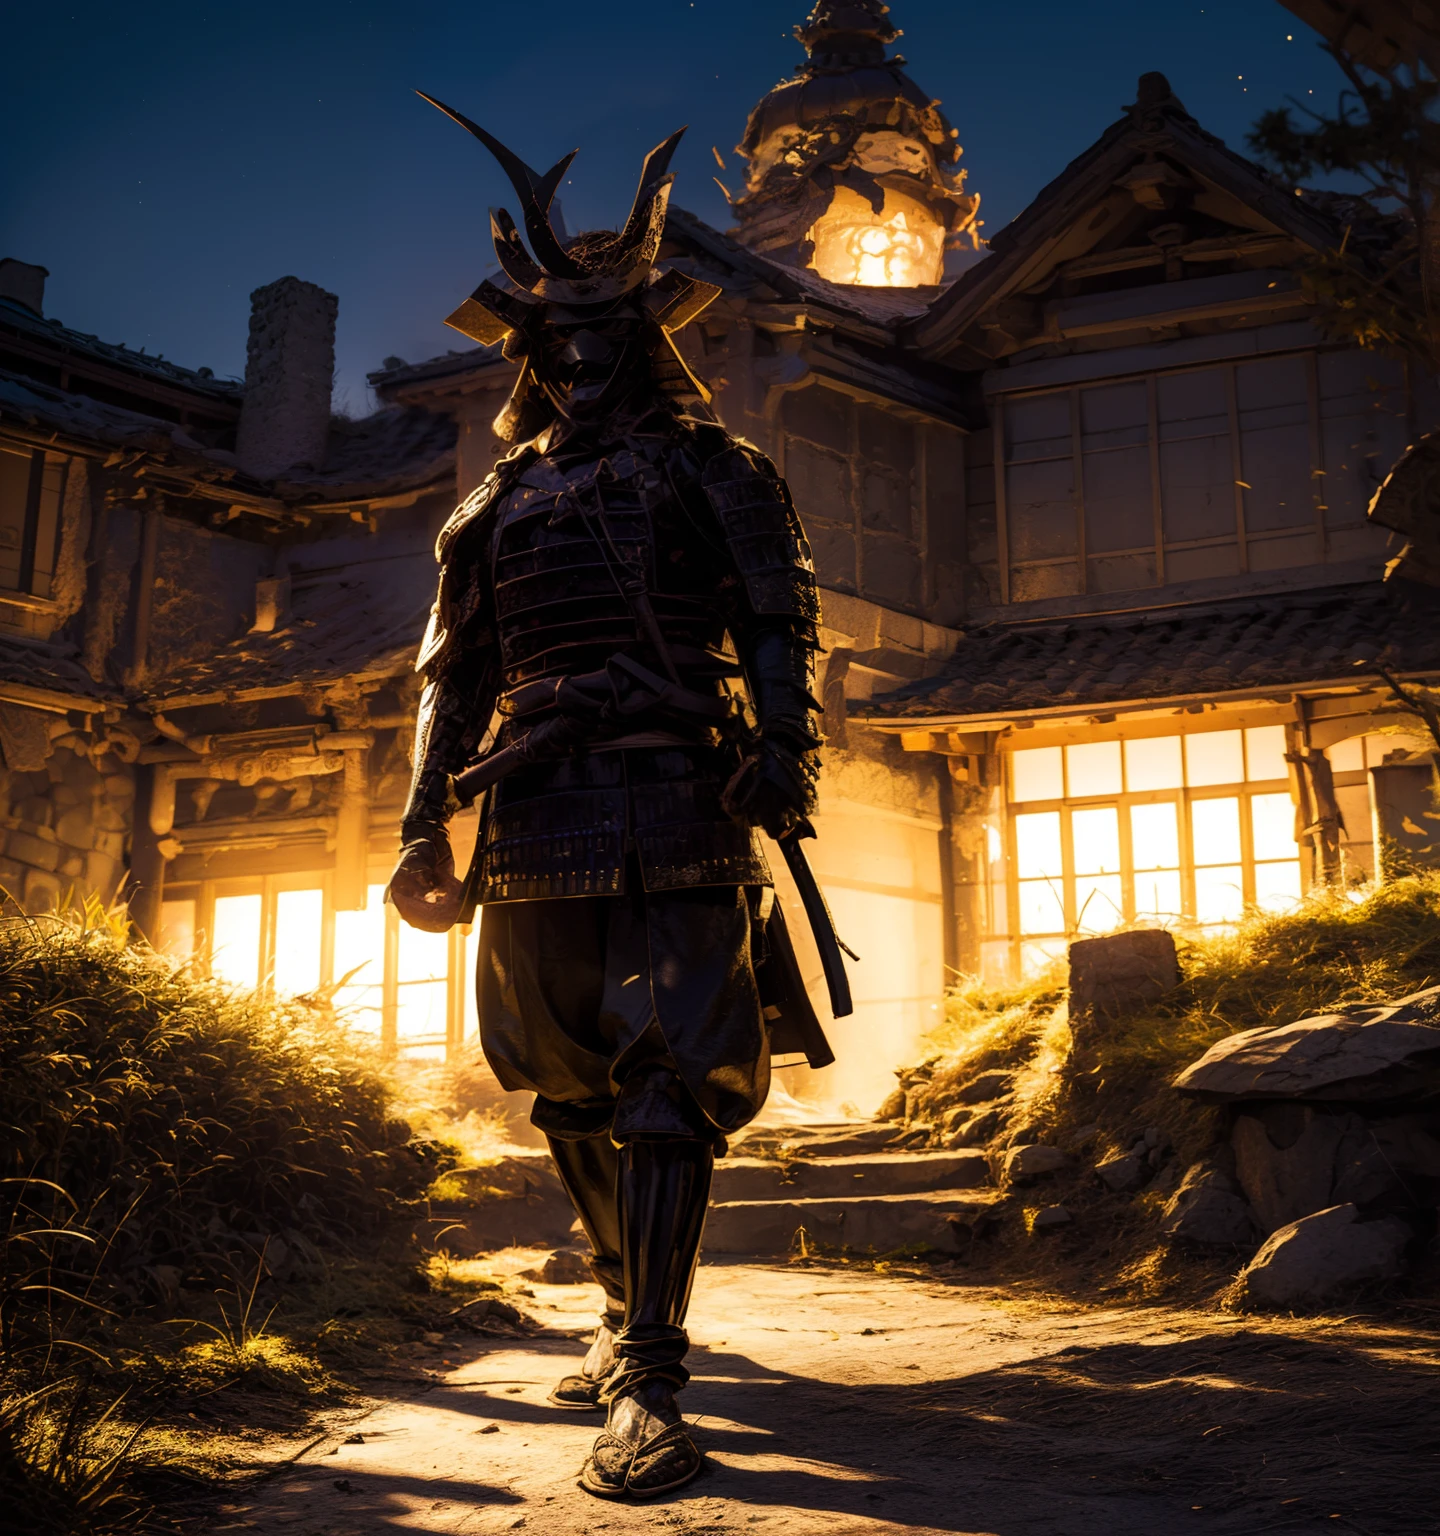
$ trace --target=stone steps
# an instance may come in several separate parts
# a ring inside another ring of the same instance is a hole
[[[705,1255],[779,1256],[800,1248],[798,1235],[803,1227],[808,1243],[882,1254],[916,1244],[947,1252],[960,1251],[1000,1195],[991,1189],[830,1198],[808,1198],[728,1201],[712,1205],[707,1219],[703,1248]]]
[[[999,1194],[988,1188],[991,1175],[986,1155],[977,1150],[911,1152],[883,1150],[898,1132],[896,1126],[851,1126],[784,1129],[785,1141],[769,1143],[776,1156],[731,1155],[717,1161],[703,1249],[708,1253],[771,1256],[793,1252],[801,1227],[813,1245],[880,1253],[920,1244],[950,1252],[964,1246]],[[431,1205],[427,1225],[432,1245],[458,1256],[470,1256],[510,1245],[562,1246],[576,1241],[573,1212],[545,1153],[510,1157],[489,1168],[472,1170],[455,1182],[474,1187],[471,1201]]]
[[[818,1158],[785,1162],[749,1157],[726,1157],[715,1164],[712,1202],[882,1196],[974,1188],[989,1183],[990,1172],[985,1154],[976,1150],[952,1152],[884,1153]]]

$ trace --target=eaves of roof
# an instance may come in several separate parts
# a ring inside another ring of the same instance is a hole
[[[215,378],[208,370],[192,370],[164,359],[79,332],[37,314],[15,301],[0,298],[0,334],[41,349],[57,362],[70,361],[73,366],[89,362],[102,366],[106,371],[119,370],[143,384],[163,386],[166,392],[179,391],[192,398],[192,403],[205,411],[219,407],[223,415],[238,411],[244,388],[240,381]]]
[[[1301,688],[1353,686],[1375,680],[1379,667],[1405,677],[1440,675],[1440,596],[1425,587],[1373,582],[1088,618],[988,625],[965,634],[939,674],[854,706],[852,712],[872,725],[896,729],[963,725],[981,721],[1039,717],[1138,706],[1158,707],[1200,699],[1272,696]]]
[[[181,494],[215,500],[264,518],[283,519],[297,506],[323,507],[404,495],[446,484],[454,475],[455,426],[449,419],[418,410],[384,410],[333,434],[326,463],[317,470],[296,471],[266,482],[244,472],[231,453],[202,445],[176,424],[49,385],[0,369],[0,431],[19,441],[107,460],[121,454],[149,480]]]
[[[1297,240],[1316,249],[1334,243],[1341,231],[1319,208],[1287,191],[1259,166],[1231,150],[1181,110],[1168,108],[1141,123],[1132,113],[1111,125],[1096,143],[1077,157],[1019,214],[989,241],[990,254],[940,295],[923,316],[906,325],[903,338],[927,356],[942,355],[993,301],[1007,294],[1098,199],[1107,194],[1124,170],[1141,155],[1160,154],[1174,159],[1239,200]]]

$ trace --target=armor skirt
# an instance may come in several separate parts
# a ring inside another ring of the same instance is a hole
[[[624,894],[497,902],[483,908],[477,980],[482,1047],[503,1088],[537,1093],[536,1124],[551,1135],[574,1139],[610,1130],[617,1140],[650,1135],[714,1136],[737,1130],[757,1114],[770,1088],[770,1047],[751,950],[763,948],[758,921],[759,889],[730,884],[646,892],[639,878],[627,881]],[[667,1078],[681,1091],[666,1093]]]

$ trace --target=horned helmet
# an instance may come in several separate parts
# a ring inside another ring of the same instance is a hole
[[[704,310],[721,289],[670,268],[656,269],[673,177],[667,166],[685,130],[680,129],[647,154],[630,214],[620,231],[590,231],[567,240],[556,228],[550,213],[556,190],[578,151],[571,151],[541,176],[489,132],[437,99],[417,93],[472,134],[499,162],[519,198],[528,251],[509,211],[490,209],[492,239],[504,282],[484,280],[445,322],[482,346],[503,343],[503,356],[521,365],[514,391],[495,421],[495,433],[509,443],[529,440],[558,416],[574,423],[602,418],[647,375],[662,393],[681,401],[710,402],[710,392],[690,370],[675,347],[672,335]]]

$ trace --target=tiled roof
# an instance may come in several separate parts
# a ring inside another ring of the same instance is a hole
[[[377,498],[419,489],[453,475],[457,427],[451,419],[419,409],[385,409],[357,422],[339,421],[333,425],[325,463],[317,470],[306,469],[265,482],[241,471],[232,453],[200,444],[179,425],[0,369],[0,417],[60,438],[151,454],[181,470],[189,479],[292,502],[316,503]]]
[[[94,681],[75,658],[74,648],[60,644],[25,643],[0,640],[0,683],[14,684],[46,693],[66,695],[80,701],[120,702],[122,695],[112,684]]]
[[[339,420],[333,423],[325,463],[317,470],[282,474],[273,483],[276,494],[287,500],[331,500],[379,497],[424,487],[454,471],[457,429],[453,419],[416,408],[391,408],[354,422]]]
[[[239,381],[215,378],[209,369],[192,370],[158,356],[131,349],[122,344],[107,343],[94,336],[73,330],[55,321],[35,314],[23,305],[0,299],[0,324],[45,343],[160,382],[238,404],[244,388]]]
[[[966,633],[941,674],[854,706],[859,717],[891,721],[983,718],[1076,706],[1093,706],[1366,679],[1366,663],[1398,673],[1440,672],[1440,593],[1412,585],[1370,583],[1074,620],[991,625]]]
[[[433,568],[427,549],[413,576],[375,585],[343,572],[297,588],[289,621],[271,633],[244,634],[208,657],[188,662],[148,684],[146,694],[157,703],[178,708],[185,702],[327,685],[347,678],[388,677],[406,674],[413,666],[429,613]]]
[[[82,393],[65,390],[7,370],[0,370],[0,417],[10,417],[26,425],[111,447],[170,454],[176,451],[202,456],[206,451],[177,424],[101,401]]]

